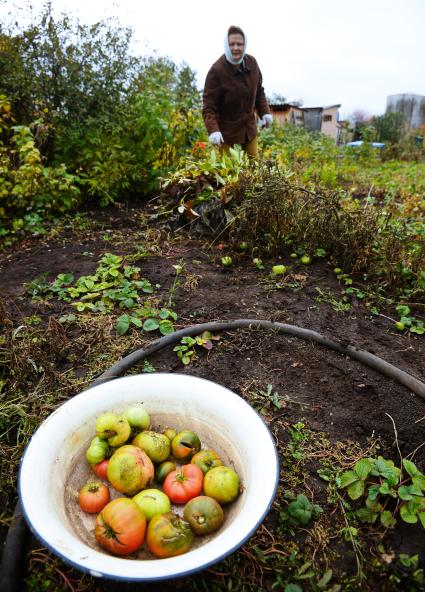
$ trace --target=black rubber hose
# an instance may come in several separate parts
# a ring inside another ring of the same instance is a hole
[[[20,586],[22,573],[22,568],[26,552],[26,542],[29,532],[19,501],[16,505],[11,523],[8,530],[7,537],[4,544],[3,549],[0,577],[0,592],[20,592],[21,588]]]
[[[314,331],[295,326],[272,321],[252,319],[238,319],[231,321],[221,321],[205,323],[190,326],[158,339],[150,344],[147,348],[137,350],[122,359],[107,370],[91,383],[89,388],[121,376],[127,369],[163,348],[180,341],[181,337],[198,335],[205,331],[215,332],[245,328],[256,329],[266,329],[300,338],[326,347],[356,360],[405,386],[425,401],[425,384],[409,374],[369,352],[357,348],[353,346],[340,343],[325,337]],[[19,588],[22,565],[25,553],[25,540],[28,530],[18,501],[3,549],[0,577],[0,592],[17,592]]]
[[[353,346],[340,343],[323,336],[315,331],[287,324],[272,321],[251,319],[236,319],[238,320],[209,322],[190,326],[158,339],[150,344],[147,348],[137,350],[122,359],[93,381],[91,386],[95,386],[104,382],[121,376],[127,369],[161,349],[180,341],[181,337],[198,335],[205,331],[216,332],[241,328],[260,329],[266,329],[289,335],[324,346],[337,352],[350,357],[373,369],[405,386],[425,401],[425,384],[411,375],[371,353]]]

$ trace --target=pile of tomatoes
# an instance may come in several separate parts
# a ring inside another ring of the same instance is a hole
[[[91,514],[97,514],[94,531],[95,537],[102,548],[113,554],[123,556],[137,551],[145,543],[147,548],[155,557],[162,558],[177,556],[188,551],[191,547],[194,537],[211,533],[219,529],[224,521],[223,506],[232,502],[238,497],[240,490],[239,476],[232,468],[225,466],[215,450],[202,449],[201,441],[196,433],[188,429],[178,432],[172,428],[167,428],[161,432],[150,429],[150,417],[141,405],[134,405],[121,415],[108,411],[96,419],[96,434],[86,452],[86,458],[94,473],[101,481],[88,480],[79,491],[78,502],[82,510]],[[111,501],[110,486],[122,496]],[[182,516],[172,509],[172,504],[183,506]]]

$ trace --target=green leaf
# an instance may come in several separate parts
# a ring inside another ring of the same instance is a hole
[[[296,584],[290,583],[285,585],[284,592],[303,592],[302,588]]]
[[[359,499],[363,494],[365,489],[365,485],[363,481],[359,480],[353,483],[352,483],[348,486],[347,490],[349,497],[353,500]]]
[[[419,519],[424,529],[425,527],[425,511],[418,513],[418,515]]]
[[[410,487],[405,485],[403,486],[401,486],[398,490],[398,494],[399,498],[405,501],[407,501],[411,500],[413,496],[412,495],[410,491]]]
[[[139,318],[132,316],[130,318],[132,324],[139,328],[141,328],[143,324],[141,320]]]
[[[368,499],[375,501],[379,495],[380,487],[379,485],[373,485],[369,487],[368,494]]]
[[[130,324],[130,319],[129,315],[121,315],[117,320],[116,329],[117,333],[122,336],[123,335],[128,331]]]
[[[385,511],[381,513],[380,518],[381,523],[385,528],[393,527],[396,525],[396,521],[392,515],[390,511],[386,510]]]
[[[425,491],[425,476],[419,473],[413,477],[412,478],[412,482],[415,486],[419,487],[422,491]]]
[[[149,332],[149,331],[153,331],[159,328],[159,323],[157,319],[151,318],[147,318],[143,324],[143,330]]]
[[[161,335],[168,335],[174,332],[174,328],[171,322],[172,321],[165,320],[167,321],[160,321],[159,327]]]
[[[415,464],[407,459],[403,459],[402,463],[404,468],[408,474],[412,477],[417,475],[420,474],[420,473]]]
[[[357,481],[358,481],[358,475],[354,471],[350,470],[343,473],[340,478],[340,483],[339,487],[342,488],[346,487],[351,484]]]
[[[375,512],[368,508],[359,508],[361,509],[357,510],[356,514],[362,522],[374,523],[376,520],[379,514],[378,512]]]
[[[419,517],[415,514],[411,513],[407,505],[403,505],[400,509],[400,515],[403,521],[407,523],[411,523],[412,524],[417,522]]]
[[[322,590],[323,589],[325,589],[327,585],[330,581],[332,579],[332,575],[333,575],[332,569],[328,569],[317,583],[318,588]]]
[[[354,470],[355,472],[361,480],[365,480],[369,474],[372,469],[372,464],[368,459],[364,458],[356,462],[354,466]]]

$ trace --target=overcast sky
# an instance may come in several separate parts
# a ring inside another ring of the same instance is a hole
[[[81,22],[90,24],[110,16],[117,16],[121,24],[134,28],[135,46],[139,54],[155,53],[170,57],[177,65],[185,61],[197,75],[198,87],[202,88],[209,67],[223,52],[223,41],[228,25],[236,24],[245,30],[248,43],[247,52],[255,56],[263,73],[263,81],[267,97],[277,93],[289,99],[302,99],[305,106],[322,106],[341,103],[340,115],[346,117],[359,109],[372,115],[385,113],[387,95],[403,93],[425,94],[425,65],[423,40],[425,23],[425,0],[270,0],[266,2],[246,0],[216,0],[208,3],[201,0],[52,0],[53,9],[77,16]],[[0,0],[0,17],[13,12],[21,23],[27,13],[27,0]],[[31,0],[35,12],[45,3],[41,0]]]

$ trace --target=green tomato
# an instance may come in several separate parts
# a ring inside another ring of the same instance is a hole
[[[143,431],[136,436],[132,442],[133,445],[138,447],[145,451],[146,453],[153,462],[158,463],[164,462],[170,454],[171,445],[169,439],[166,435],[152,431]]]
[[[308,255],[303,255],[301,258],[301,263],[305,265],[307,265],[311,263],[311,257]]]
[[[277,275],[282,275],[287,271],[287,267],[284,265],[278,264],[280,265],[274,265],[272,268],[272,272]]]
[[[149,550],[152,554],[159,558],[164,558],[177,556],[186,552],[190,549],[193,538],[193,533],[188,522],[175,513],[170,512],[165,514],[158,514],[153,517],[149,523],[146,534],[146,543]]]
[[[218,466],[208,471],[205,475],[203,485],[204,494],[215,499],[222,505],[229,503],[235,500],[239,496],[240,481],[236,472],[229,467],[223,466]]]
[[[334,268],[334,273],[336,274],[340,274],[342,271],[342,269],[338,267]]]
[[[90,465],[95,465],[99,463],[105,459],[108,455],[109,451],[109,446],[106,440],[103,440],[97,436],[93,438],[89,447],[86,452],[86,458]]]
[[[155,480],[159,483],[163,483],[165,479],[168,474],[176,469],[176,464],[170,461],[165,461],[158,466],[155,473]]]
[[[239,245],[239,250],[243,252],[246,252],[248,250],[249,246],[247,242],[246,241],[242,241]]]
[[[175,429],[167,427],[163,432],[166,437],[172,442],[172,441],[177,434],[177,432]]]
[[[233,262],[232,257],[228,256],[225,256],[221,258],[221,264],[225,267],[229,267],[231,266]]]
[[[107,440],[111,446],[116,447],[123,445],[128,439],[131,432],[131,428],[129,422],[124,417],[112,412],[105,412],[96,419],[95,430],[96,428],[96,434],[99,438]]]
[[[147,523],[157,514],[164,514],[171,511],[171,504],[170,500],[166,494],[158,489],[144,489],[138,493],[132,498],[137,504],[145,515]]]
[[[151,482],[154,476],[154,466],[151,460],[145,452],[136,446],[130,445],[124,445],[116,450],[109,460],[107,471],[107,477],[112,486],[119,492],[132,496],[148,486]]]
[[[150,425],[150,416],[143,407],[139,405],[136,405],[129,408],[123,413],[123,417],[127,420],[131,427],[136,429],[140,431],[148,429]]]
[[[211,450],[201,450],[193,456],[191,460],[191,464],[197,464],[201,469],[204,475],[211,469],[217,466],[221,466],[223,464],[219,456],[215,451]]]
[[[219,503],[211,497],[205,496],[198,496],[192,499],[184,506],[184,518],[190,525],[192,530],[199,535],[208,534],[217,530],[224,523],[224,513]]]
[[[294,252],[290,254],[290,258],[296,259],[298,257],[297,253]]]
[[[405,329],[405,324],[403,322],[397,321],[395,324],[395,328],[399,331],[404,331]]]

